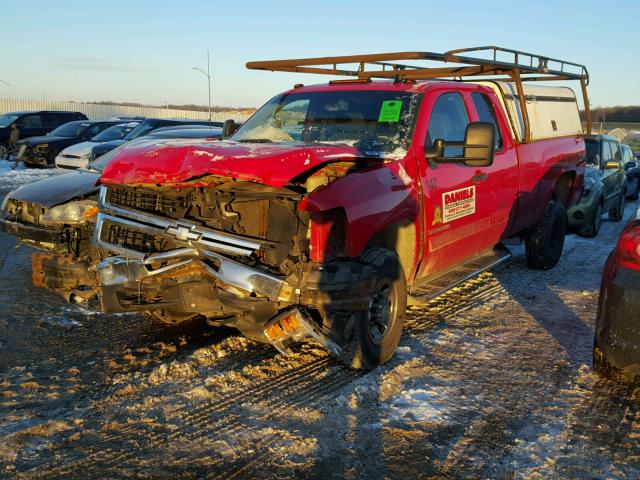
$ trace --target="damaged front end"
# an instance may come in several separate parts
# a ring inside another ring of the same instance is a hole
[[[74,303],[87,303],[96,293],[96,285],[91,266],[96,263],[96,253],[91,244],[97,207],[97,202],[89,199],[76,200],[51,207],[21,199],[13,198],[10,193],[5,199],[0,216],[0,230],[15,236],[20,243],[33,247],[39,250],[32,254],[33,282],[35,286],[49,289],[61,295],[67,300]]]
[[[270,343],[282,351],[287,351],[289,344],[312,337],[338,356],[354,311],[366,309],[374,279],[373,268],[355,261],[333,260],[316,261],[311,253],[313,215],[299,208],[309,186],[315,188],[347,173],[336,174],[335,169],[308,183],[278,187],[214,176],[200,179],[197,186],[135,186],[107,185],[101,187],[99,213],[94,234],[95,247],[116,255],[99,262],[97,269],[103,311],[111,312],[143,311],[161,313],[165,319],[205,317],[210,324],[234,326],[251,339]]]

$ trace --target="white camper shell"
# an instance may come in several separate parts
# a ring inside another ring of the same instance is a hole
[[[526,102],[532,141],[561,137],[580,135],[584,133],[578,107],[576,96],[572,89],[565,87],[554,87],[528,84],[524,83],[523,88]],[[513,136],[519,144],[524,142],[524,125],[518,96],[515,84],[511,82],[494,81],[476,82],[489,87],[495,91],[509,117],[509,122]]]

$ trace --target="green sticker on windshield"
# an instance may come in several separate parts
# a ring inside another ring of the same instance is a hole
[[[402,100],[387,100],[382,102],[382,104],[378,120],[378,122],[384,122],[397,123],[399,120],[402,107]]]

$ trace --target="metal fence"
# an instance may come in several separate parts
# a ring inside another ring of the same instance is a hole
[[[184,118],[204,120],[208,119],[208,112],[181,110],[162,108],[109,105],[64,101],[25,100],[0,98],[0,114],[13,111],[30,110],[49,110],[76,111],[84,113],[90,120],[105,120],[117,115],[142,116],[156,118]],[[212,112],[212,120],[223,121],[227,119],[233,119],[237,121],[244,121],[251,115],[252,111],[226,111],[222,112]]]

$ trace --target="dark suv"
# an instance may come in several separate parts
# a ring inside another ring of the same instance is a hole
[[[0,115],[0,158],[4,158],[7,152],[8,141],[12,130],[11,126],[15,124],[19,130],[19,138],[26,138],[36,136],[44,135],[48,133],[61,125],[71,121],[88,119],[86,115],[79,112],[57,111],[20,111],[16,112],[11,112]]]

